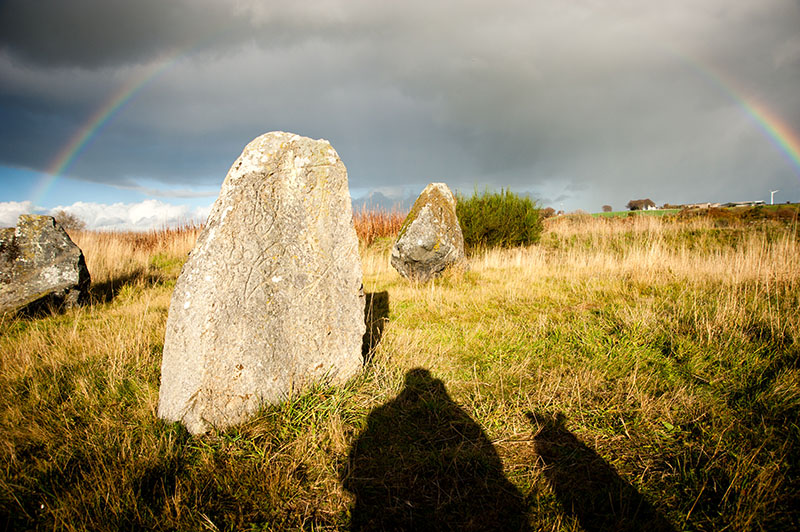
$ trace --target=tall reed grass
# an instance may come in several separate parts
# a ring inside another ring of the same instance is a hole
[[[144,280],[148,274],[160,275],[165,266],[178,265],[187,257],[202,229],[202,225],[188,223],[182,225],[145,231],[98,231],[76,230],[69,231],[70,237],[83,251],[93,282],[100,284],[116,282],[127,283],[138,280]]]
[[[362,246],[370,246],[379,238],[394,238],[398,234],[407,213],[403,211],[395,210],[370,210],[363,206],[360,211],[354,212],[353,220],[357,236]]]

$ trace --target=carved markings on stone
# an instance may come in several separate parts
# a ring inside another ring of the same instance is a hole
[[[182,421],[193,434],[243,421],[264,402],[274,403],[300,391],[315,381],[343,382],[361,368],[361,342],[364,331],[364,302],[361,290],[362,275],[344,164],[327,141],[317,141],[278,131],[264,135],[250,143],[228,173],[208,221],[177,282],[168,317],[163,359],[159,415],[169,420]]]

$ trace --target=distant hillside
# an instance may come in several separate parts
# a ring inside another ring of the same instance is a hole
[[[373,191],[368,195],[352,199],[352,203],[354,211],[360,211],[364,209],[371,210],[379,210],[390,211],[394,210],[401,211],[408,211],[416,198],[411,196],[407,196],[400,198],[391,198],[377,191]]]

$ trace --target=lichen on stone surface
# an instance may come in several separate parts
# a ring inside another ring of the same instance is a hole
[[[0,283],[7,283],[11,281],[12,275],[12,269],[19,254],[19,247],[16,241],[14,228],[5,228],[0,231]]]
[[[464,261],[463,238],[455,210],[455,198],[445,183],[431,183],[422,192],[415,202],[402,226],[392,250],[391,263],[403,277],[424,282],[440,273],[447,268]]]
[[[68,307],[85,299],[90,282],[89,275],[82,252],[71,240],[65,231],[51,216],[21,215],[16,228],[3,230],[0,234],[0,312],[15,312],[34,304],[45,303]]]
[[[428,206],[432,208],[438,207],[439,210],[433,211],[442,217],[442,221],[448,225],[458,222],[455,213],[455,199],[447,186],[442,183],[431,183],[422,191],[410,210],[404,221],[398,234],[398,239],[402,237],[407,229],[417,218],[423,207]]]

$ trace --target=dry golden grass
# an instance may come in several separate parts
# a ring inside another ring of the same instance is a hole
[[[74,242],[83,250],[93,283],[105,283],[120,279],[128,280],[146,275],[149,270],[158,269],[158,260],[184,260],[193,247],[197,237],[202,230],[202,226],[189,224],[181,226],[143,232],[123,231],[70,231],[70,235]]]
[[[0,521],[9,528],[108,529],[346,529],[354,497],[343,487],[355,441],[367,430],[369,415],[404,393],[404,377],[413,368],[426,368],[445,385],[450,400],[480,426],[502,460],[503,473],[522,494],[534,530],[581,530],[615,522],[625,512],[602,507],[593,514],[579,511],[598,495],[623,503],[652,505],[649,524],[666,518],[674,529],[718,530],[789,529],[798,524],[800,431],[796,422],[800,409],[800,308],[797,226],[770,222],[719,227],[713,219],[550,219],[539,246],[487,251],[470,258],[470,271],[449,274],[426,285],[405,282],[389,265],[391,217],[361,216],[362,233],[374,235],[372,245],[362,245],[365,292],[387,296],[389,310],[381,341],[363,373],[340,389],[321,386],[278,406],[266,408],[242,427],[196,439],[156,418],[161,350],[170,294],[181,265],[198,234],[198,228],[138,234],[77,232],[73,237],[84,250],[93,280],[101,286],[89,306],[44,318],[0,317],[0,486]],[[417,450],[397,454],[397,466],[414,467],[437,457]],[[563,448],[573,462],[559,460],[552,448]],[[403,430],[421,431],[426,427],[403,425]]]
[[[540,474],[525,465],[530,430],[523,411],[557,410],[571,419],[578,434],[603,456],[621,456],[620,470],[638,461],[644,467],[633,475],[642,483],[685,489],[686,476],[704,479],[676,525],[692,528],[692,510],[716,496],[720,515],[702,518],[744,530],[775,511],[775,502],[786,499],[788,486],[797,484],[796,472],[782,476],[770,460],[797,463],[796,426],[783,429],[785,413],[800,406],[800,373],[796,368],[800,319],[798,289],[800,268],[796,227],[774,224],[719,229],[712,220],[697,219],[682,223],[656,218],[608,220],[588,218],[553,220],[538,247],[490,250],[472,257],[470,272],[418,286],[400,281],[390,268],[385,248],[363,256],[369,287],[388,286],[394,313],[383,348],[391,353],[392,363],[407,369],[421,365],[447,377],[448,386],[461,403],[467,405],[500,448],[512,477],[535,486],[543,481]],[[675,438],[706,424],[701,430],[706,442],[669,450],[671,462],[641,449],[654,446],[645,440],[666,431]],[[724,461],[727,452],[739,457],[722,468],[729,483],[709,495],[708,484],[721,481],[702,477],[714,467],[697,468],[705,461]],[[771,451],[736,440],[752,429],[753,434],[764,431],[777,438]],[[751,423],[752,409],[772,411],[773,420]],[[749,426],[726,442],[732,424]],[[718,405],[718,401],[742,401],[736,408]],[[646,474],[663,475],[659,483]]]

